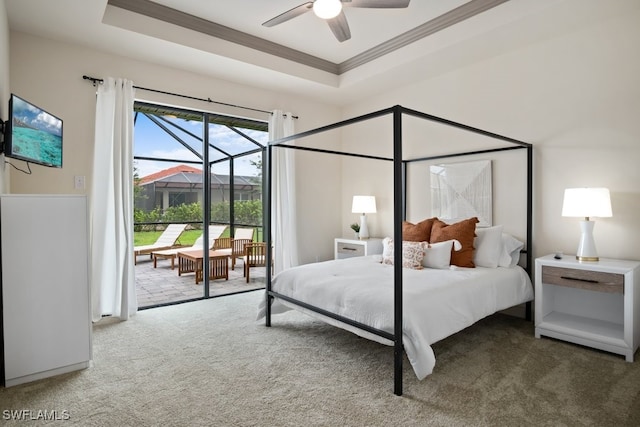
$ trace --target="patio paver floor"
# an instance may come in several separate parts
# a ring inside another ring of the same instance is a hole
[[[204,286],[203,282],[196,285],[194,273],[184,274],[178,277],[178,268],[171,270],[170,260],[158,260],[157,268],[153,268],[153,260],[149,258],[140,256],[135,269],[135,275],[138,304],[139,308],[167,303],[172,303],[202,297],[204,293]],[[229,266],[229,280],[220,279],[210,280],[209,291],[209,296],[217,296],[257,289],[265,288],[265,267],[252,267],[249,284],[243,275],[244,264],[239,260],[234,271]]]

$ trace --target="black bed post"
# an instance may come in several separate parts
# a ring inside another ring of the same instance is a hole
[[[272,218],[272,146],[268,143],[265,153],[265,157],[266,173],[263,173],[263,193],[265,202],[264,204],[265,214],[263,215],[264,221],[263,228],[264,238],[266,242],[266,286],[265,297],[266,299],[265,326],[271,327],[271,297],[270,293],[272,289],[271,284],[273,254],[272,253],[272,234],[271,230]]]
[[[526,239],[527,243],[526,260],[526,266],[529,277],[533,277],[533,267],[532,263],[533,257],[533,239],[532,235],[533,219],[533,147],[530,143],[527,147],[527,231],[526,229],[527,235]],[[525,317],[528,321],[532,320],[532,305],[530,301],[525,304]]]
[[[394,395],[402,396],[402,373],[403,351],[402,337],[403,335],[403,305],[402,240],[402,221],[404,217],[404,191],[403,187],[404,181],[404,170],[402,159],[402,108],[396,105],[393,109],[393,140],[394,148],[393,152],[394,162],[393,168],[394,177],[393,181],[394,189],[394,240],[396,249],[394,252]]]

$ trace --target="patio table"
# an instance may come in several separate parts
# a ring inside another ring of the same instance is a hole
[[[197,250],[188,250],[182,251],[177,253],[178,263],[178,275],[180,276],[184,273],[195,272],[195,283],[198,284],[203,280],[203,271],[204,251],[201,249]],[[223,251],[209,250],[209,279],[224,279],[228,280],[228,264],[230,255]]]

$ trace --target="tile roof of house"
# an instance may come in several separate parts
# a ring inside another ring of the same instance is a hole
[[[195,185],[202,184],[202,170],[184,165],[178,165],[178,166],[159,171],[141,178],[138,184],[142,186],[155,182],[156,188],[169,187],[175,188],[180,187],[191,187]],[[242,187],[257,187],[261,185],[259,177],[251,176],[246,176],[234,175],[234,185]],[[211,185],[229,185],[230,181],[229,175],[215,174],[211,173]]]
[[[160,180],[163,178],[174,175],[184,172],[191,173],[196,173],[201,174],[203,170],[186,165],[179,165],[174,167],[173,167],[159,171],[141,178],[138,184],[144,184],[155,181]]]

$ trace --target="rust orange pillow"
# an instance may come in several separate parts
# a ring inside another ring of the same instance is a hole
[[[426,219],[416,224],[410,223],[412,222],[403,221],[402,226],[402,231],[403,241],[424,242],[429,242],[431,237],[432,227],[437,218],[433,217],[435,218]]]
[[[461,243],[462,249],[458,251],[452,251],[451,258],[451,265],[462,267],[469,267],[474,268],[475,264],[473,263],[475,230],[476,225],[479,221],[476,216],[450,225],[438,219],[434,221],[431,232],[431,238],[430,243],[435,243],[455,239]]]

